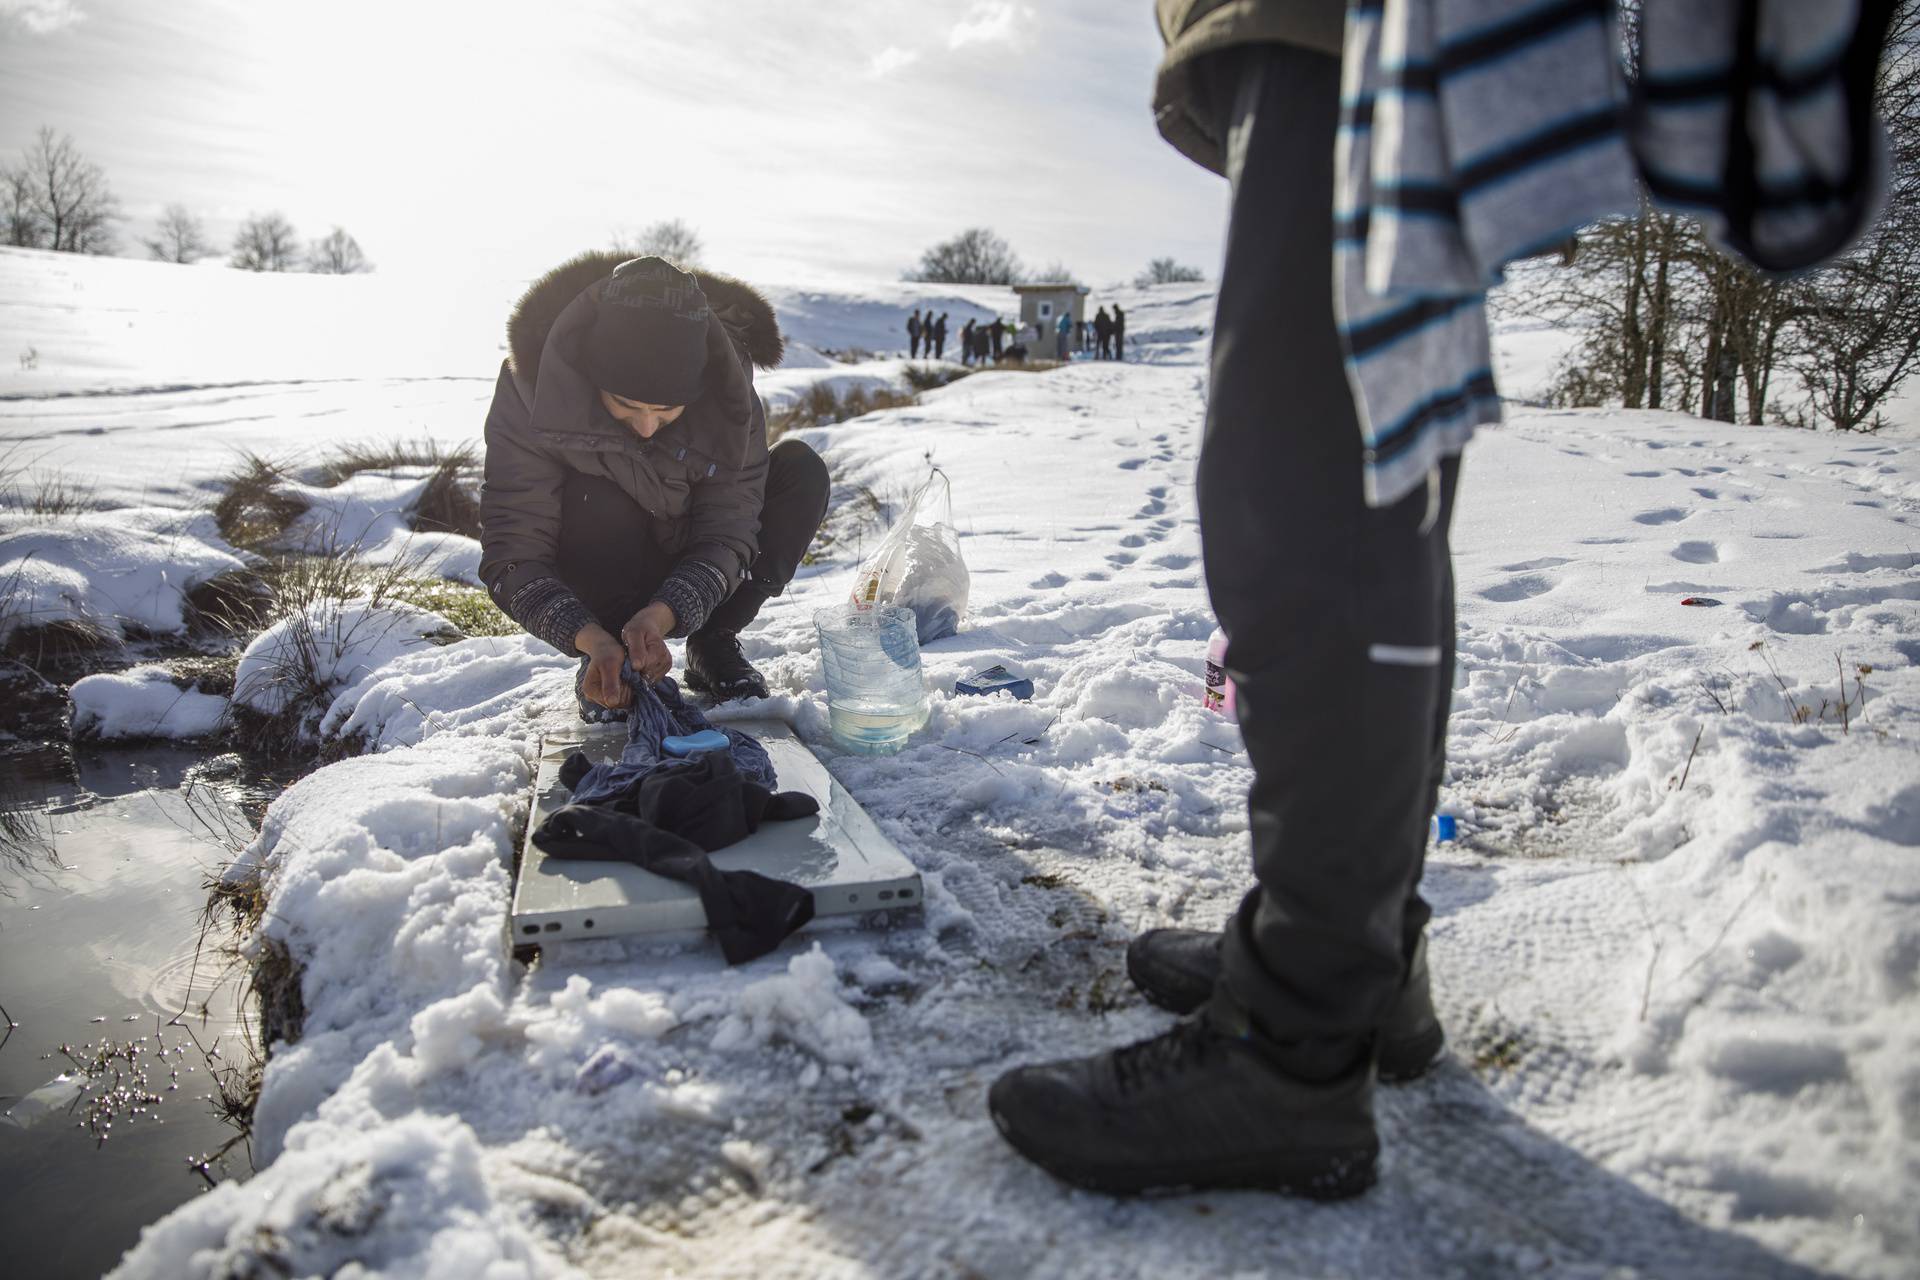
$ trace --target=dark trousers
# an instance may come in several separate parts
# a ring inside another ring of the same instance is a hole
[[[1219,56],[1207,74],[1228,149],[1233,204],[1212,349],[1211,389],[1198,482],[1205,566],[1211,599],[1229,641],[1228,662],[1254,778],[1248,801],[1256,881],[1226,931],[1223,976],[1210,1014],[1294,1047],[1303,1066],[1343,1067],[1391,1006],[1430,910],[1416,891],[1441,772],[1454,657],[1454,603],[1448,533],[1458,466],[1449,461],[1422,490],[1386,509],[1367,508],[1362,495],[1362,445],[1336,330],[1332,302],[1332,193],[1340,66],[1331,56],[1277,43]]]
[[[678,558],[659,546],[651,517],[612,480],[570,472],[564,487],[558,562],[559,575],[603,625],[616,636],[631,616],[649,603]],[[710,613],[703,630],[743,631],[767,599],[780,594],[796,572],[826,512],[831,484],[827,466],[806,443],[785,439],[772,447],[756,558],[736,591]]]

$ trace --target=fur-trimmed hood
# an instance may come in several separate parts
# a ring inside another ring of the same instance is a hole
[[[608,251],[589,251],[560,264],[532,283],[516,304],[508,320],[509,362],[513,373],[532,390],[537,384],[541,359],[549,334],[560,315],[581,293],[610,277],[615,267],[632,256]],[[779,366],[785,346],[772,306],[758,290],[735,278],[702,270],[692,271],[713,312],[754,365],[766,370]]]

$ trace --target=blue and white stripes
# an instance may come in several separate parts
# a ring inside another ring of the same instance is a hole
[[[1656,202],[1701,216],[1716,239],[1768,271],[1802,270],[1843,250],[1870,220],[1884,185],[1884,145],[1872,113],[1873,79],[1893,0],[1645,0],[1641,18],[1642,80],[1631,106],[1622,76],[1613,0],[1348,0],[1341,127],[1336,154],[1335,305],[1365,447],[1367,501],[1383,507],[1411,493],[1442,457],[1459,452],[1478,425],[1500,419],[1483,298],[1506,263],[1551,249],[1592,221],[1636,210],[1643,177]]]

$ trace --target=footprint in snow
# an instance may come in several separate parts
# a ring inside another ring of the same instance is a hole
[[[1499,603],[1514,602],[1538,596],[1552,590],[1556,583],[1542,575],[1532,574],[1518,576],[1477,592],[1482,598]]]
[[[1066,585],[1069,580],[1066,576],[1058,572],[1049,572],[1028,584],[1031,589],[1055,589]]]
[[[1671,552],[1673,558],[1689,563],[1700,564],[1718,563],[1722,559],[1720,548],[1714,542],[1702,540],[1680,542]]]
[[[1685,519],[1691,513],[1681,508],[1662,508],[1642,512],[1631,517],[1635,522],[1646,525],[1658,525],[1676,522]]]
[[[1500,567],[1503,572],[1520,573],[1555,568],[1571,563],[1571,559],[1549,556],[1505,565]]]
[[[1629,478],[1656,478],[1661,476],[1666,473],[1660,470],[1644,470],[1640,471],[1633,471],[1625,473]]]
[[[1119,469],[1128,471],[1137,470],[1145,464],[1145,459],[1137,458],[1130,458],[1121,461],[1118,465]]]

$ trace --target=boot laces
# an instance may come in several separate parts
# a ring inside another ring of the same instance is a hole
[[[1200,1061],[1205,1055],[1209,1033],[1198,1019],[1187,1019],[1161,1035],[1132,1044],[1115,1051],[1113,1058],[1115,1078],[1122,1092],[1133,1092],[1154,1085],[1166,1077]]]

